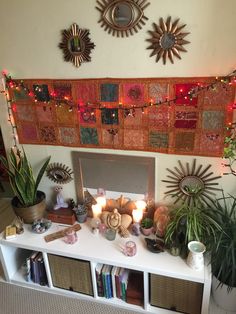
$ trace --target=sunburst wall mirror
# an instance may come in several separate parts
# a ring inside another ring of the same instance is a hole
[[[145,0],[105,0],[97,1],[98,6],[96,8],[101,14],[100,18],[98,22],[101,23],[101,27],[104,27],[105,31],[108,31],[108,33],[118,37],[127,37],[139,31],[148,19],[143,12],[150,3]]]
[[[90,62],[91,60],[90,54],[92,49],[94,49],[95,45],[91,41],[89,37],[89,30],[85,29],[80,29],[78,25],[74,22],[71,27],[68,29],[64,29],[62,32],[62,42],[59,43],[59,47],[63,50],[64,56],[64,60],[68,62],[72,62],[76,67],[78,67],[84,62]]]
[[[181,32],[186,25],[186,24],[179,26],[179,19],[176,19],[172,24],[171,17],[168,17],[166,21],[162,18],[160,18],[159,25],[153,23],[154,31],[148,31],[151,36],[152,37],[146,40],[152,44],[146,49],[151,49],[153,50],[149,57],[156,56],[156,63],[162,58],[164,64],[166,64],[166,61],[169,59],[171,63],[174,63],[174,56],[181,60],[180,52],[185,52],[187,51],[183,46],[190,42],[184,39],[190,32]]]
[[[191,204],[197,199],[204,203],[208,204],[209,201],[214,201],[215,191],[220,191],[221,189],[216,187],[218,184],[218,182],[214,182],[222,176],[213,176],[214,172],[210,172],[211,165],[205,166],[204,168],[202,164],[197,166],[196,159],[194,159],[191,166],[188,162],[184,165],[179,159],[178,163],[178,167],[174,167],[174,170],[167,168],[167,171],[171,174],[167,176],[168,180],[162,180],[162,182],[166,182],[170,185],[165,186],[170,190],[164,193],[175,198],[174,204],[180,200],[189,204]]]

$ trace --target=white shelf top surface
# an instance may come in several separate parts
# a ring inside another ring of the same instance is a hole
[[[90,261],[94,263],[102,263],[129,268],[155,274],[159,274],[172,277],[199,282],[203,283],[206,279],[204,269],[200,271],[195,271],[190,268],[182,258],[173,256],[167,252],[159,253],[152,253],[147,248],[145,240],[145,236],[141,235],[137,236],[130,235],[130,238],[122,238],[118,233],[114,241],[107,240],[102,234],[93,234],[88,219],[86,223],[80,224],[82,229],[77,232],[78,240],[75,244],[66,244],[62,238],[47,243],[44,239],[45,236],[63,229],[69,226],[53,223],[48,231],[42,234],[36,234],[31,229],[31,225],[24,225],[24,233],[11,240],[5,240],[2,232],[0,243],[0,245],[4,245],[9,246],[32,250],[36,250],[48,253]],[[137,252],[135,256],[131,257],[125,256],[122,251],[122,247],[127,240],[133,240],[137,246]]]

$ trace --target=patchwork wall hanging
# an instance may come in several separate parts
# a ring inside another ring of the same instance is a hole
[[[224,143],[225,127],[232,119],[232,113],[235,96],[235,88],[229,79],[223,80],[207,77],[209,78],[146,78],[120,79],[116,78],[100,79],[58,80],[15,80],[13,84],[8,84],[11,100],[11,104],[20,143],[25,144],[52,145],[78,147],[85,147],[148,151],[175,154],[211,156],[222,156]]]

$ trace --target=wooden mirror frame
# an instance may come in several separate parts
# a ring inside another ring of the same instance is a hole
[[[148,0],[144,0],[140,2],[140,0],[100,0],[102,1],[97,0],[98,7],[97,5],[96,9],[102,14],[98,22],[101,23],[101,27],[104,27],[109,34],[112,33],[113,36],[122,37],[132,35],[136,32],[137,33],[142,27],[148,19],[143,12],[149,4]],[[115,13],[116,10],[119,10],[119,5],[123,5],[127,6],[130,10],[130,18],[125,25],[119,25],[116,20]]]
[[[62,32],[62,42],[59,43],[59,49],[60,47],[63,51],[64,55],[64,60],[67,62],[71,62],[77,67],[78,67],[84,62],[90,62],[91,60],[90,54],[92,49],[94,49],[95,45],[90,41],[89,34],[89,30],[85,29],[80,29],[78,25],[75,23],[73,23],[70,29],[64,29]],[[73,46],[72,48],[72,44],[73,42]]]

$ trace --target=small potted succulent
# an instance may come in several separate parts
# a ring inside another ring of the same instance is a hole
[[[141,229],[140,227],[142,233],[147,236],[150,235],[153,231],[153,219],[148,217],[146,217],[142,219],[140,225]]]
[[[87,219],[87,209],[85,205],[86,204],[80,204],[72,210],[76,211],[75,212],[77,219],[78,222],[81,223],[85,222]]]

